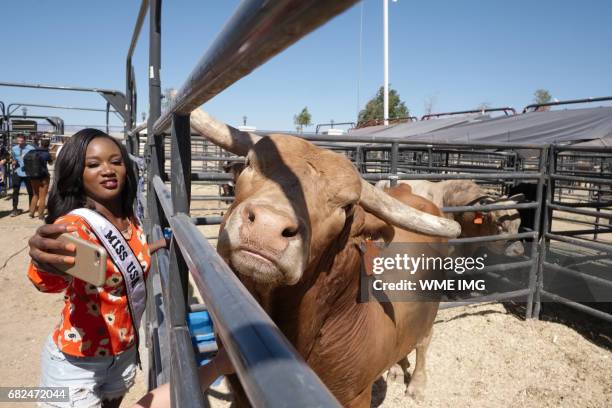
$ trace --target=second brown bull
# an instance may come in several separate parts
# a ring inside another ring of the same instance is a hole
[[[476,237],[494,235],[513,235],[518,234],[521,223],[520,213],[515,209],[505,209],[486,211],[478,211],[477,206],[496,204],[515,204],[524,200],[524,196],[520,194],[510,197],[495,198],[489,194],[473,181],[469,180],[451,180],[436,182],[432,182],[425,180],[400,180],[399,183],[410,185],[412,189],[412,193],[428,199],[441,208],[445,207],[476,206],[475,210],[463,212],[445,214],[448,218],[453,219],[461,225],[462,232],[460,237]],[[509,257],[522,256],[524,252],[523,244],[517,240],[499,240],[478,244],[470,244],[464,247],[464,252],[474,252],[482,246],[496,254],[502,254]],[[389,185],[389,181],[383,180],[375,184],[379,188],[383,188]]]

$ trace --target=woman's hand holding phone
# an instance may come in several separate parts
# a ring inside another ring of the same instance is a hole
[[[68,253],[75,254],[76,248],[74,244],[63,242],[56,238],[63,233],[68,233],[76,231],[76,227],[62,224],[47,224],[38,228],[35,233],[28,241],[30,248],[29,254],[33,262],[36,267],[47,272],[62,275],[67,275],[56,268],[57,266],[62,267],[74,265],[75,261],[74,256],[68,256],[60,253]]]

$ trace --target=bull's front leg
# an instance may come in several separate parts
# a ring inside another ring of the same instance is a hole
[[[427,380],[426,369],[426,357],[433,333],[433,327],[422,340],[417,343],[416,349],[415,368],[408,385],[406,389],[406,394],[408,394],[417,401],[422,401],[424,398],[424,394]]]
[[[410,364],[407,357],[408,356],[404,357],[396,363],[399,367],[399,369],[394,365],[387,370],[386,375],[384,373],[383,375],[386,379],[387,382],[391,381],[396,382],[398,377],[402,375],[405,384],[409,384],[410,375],[408,371]]]

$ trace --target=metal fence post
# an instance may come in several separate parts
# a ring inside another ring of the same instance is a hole
[[[355,152],[355,167],[356,165],[358,171],[361,173],[365,171],[365,169],[363,165],[363,159],[362,154],[363,156],[363,150],[361,146],[357,146]]]
[[[397,142],[393,142],[391,145],[391,160],[390,173],[391,173],[396,176],[391,178],[390,179],[390,187],[394,187],[397,183],[398,163],[399,148],[399,144]]]
[[[190,123],[190,116],[174,114],[172,119],[171,136],[171,188],[172,200],[175,212],[189,213],[191,190],[191,146]]]
[[[596,210],[598,214],[602,211],[600,206],[602,193],[602,188],[601,190],[602,184],[598,182],[597,187],[597,191],[595,192],[597,195],[597,206]],[[599,215],[595,218],[595,225],[593,237],[594,240],[597,240],[599,231],[600,230],[599,226],[600,222],[601,219]],[[600,158],[600,176],[603,177],[604,175],[604,160]]]
[[[161,0],[151,0],[149,3],[149,77],[149,116],[147,128],[147,151],[149,159],[148,174],[148,191],[153,191],[152,179],[155,175],[159,175],[163,177],[164,170],[163,159],[163,135],[155,135],[153,123],[161,116],[161,101],[160,80],[159,75],[161,63]],[[161,219],[160,212],[156,199],[155,194],[148,194],[147,204],[149,225],[148,232],[150,233],[152,225],[160,225]]]
[[[153,123],[161,114],[161,98],[159,73],[161,48],[160,17],[161,0],[151,0],[149,4],[149,18],[150,22],[149,39],[149,118],[147,126],[147,141],[144,152],[147,162],[147,198],[145,227],[148,238],[152,240],[159,237],[161,225],[162,213],[153,186],[153,178],[163,173],[163,161],[160,162],[159,150],[163,148],[163,138],[154,134]],[[153,346],[149,353],[150,370],[162,373],[167,373],[163,353],[163,345],[169,342],[161,336],[162,332],[167,335],[167,326],[164,317],[159,315],[163,312],[153,298],[156,294],[156,282],[160,283],[160,274],[161,266],[159,260],[160,254],[156,254],[147,289],[152,296],[147,308],[147,319],[151,324],[154,331]],[[153,373],[149,373],[149,387],[158,386],[158,377]],[[162,374],[161,382],[165,379]]]
[[[547,180],[546,197],[544,204],[544,221],[542,224],[539,241],[539,247],[538,270],[536,289],[534,300],[535,304],[530,317],[538,319],[541,311],[541,291],[543,290],[544,270],[544,263],[548,252],[547,245],[547,239],[546,234],[551,230],[553,210],[550,207],[553,201],[554,193],[554,186],[555,182],[551,176],[555,171],[555,167],[556,150],[554,145],[550,145],[548,153],[548,161],[546,179]]]
[[[172,201],[175,213],[184,213],[189,215],[190,209],[191,185],[191,146],[190,123],[190,116],[174,114],[172,119],[171,134],[171,193]],[[186,306],[188,289],[188,271],[179,250],[175,265],[171,264],[171,273],[177,273],[182,283],[183,297]]]
[[[537,237],[534,237],[531,244],[530,258],[534,260],[529,272],[529,293],[526,308],[525,319],[533,318],[533,313],[534,299],[538,290],[537,283],[539,279],[539,275],[542,273],[540,259],[542,255],[542,250],[540,242],[543,236],[545,231],[541,231],[540,223],[541,213],[547,208],[546,203],[543,199],[543,192],[547,174],[547,164],[548,148],[544,147],[540,152],[539,163],[538,167],[540,174],[538,181],[536,196],[536,202],[539,204],[535,211],[533,230],[537,232]],[[538,297],[538,302],[541,300]]]

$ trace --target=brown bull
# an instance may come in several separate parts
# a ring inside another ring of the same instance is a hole
[[[346,157],[318,147],[304,140],[286,135],[273,135],[261,138],[218,123],[198,109],[192,114],[192,127],[213,142],[237,154],[247,156],[246,166],[236,183],[236,199],[226,214],[219,238],[218,251],[300,354],[342,404],[349,407],[370,407],[372,383],[386,370],[416,348],[418,360],[410,392],[419,395],[424,385],[424,353],[430,338],[432,324],[438,308],[438,302],[358,303],[361,261],[360,245],[368,238],[417,242],[443,241],[424,234],[453,237],[461,232],[455,222],[441,217],[439,210],[426,200],[415,196],[403,197],[401,201],[411,201],[411,208],[365,182]],[[247,401],[237,380],[231,380],[238,405],[247,405]]]
[[[475,205],[503,204],[507,205],[516,203],[525,199],[521,193],[511,197],[494,198],[472,180],[449,180],[437,182],[432,182],[425,180],[399,180],[400,184],[411,185],[412,193],[426,198],[439,207],[453,207]],[[483,212],[472,212],[450,213],[445,216],[456,220],[461,226],[461,237],[476,237],[492,235],[513,235],[518,233],[521,222],[520,213],[515,209],[502,209]],[[476,251],[481,245],[495,254],[503,254],[510,257],[520,256],[524,255],[524,248],[521,242],[517,240],[506,241],[500,240],[479,244],[464,244],[463,251],[467,255]],[[389,181],[383,180],[375,184],[379,189],[389,185]]]

